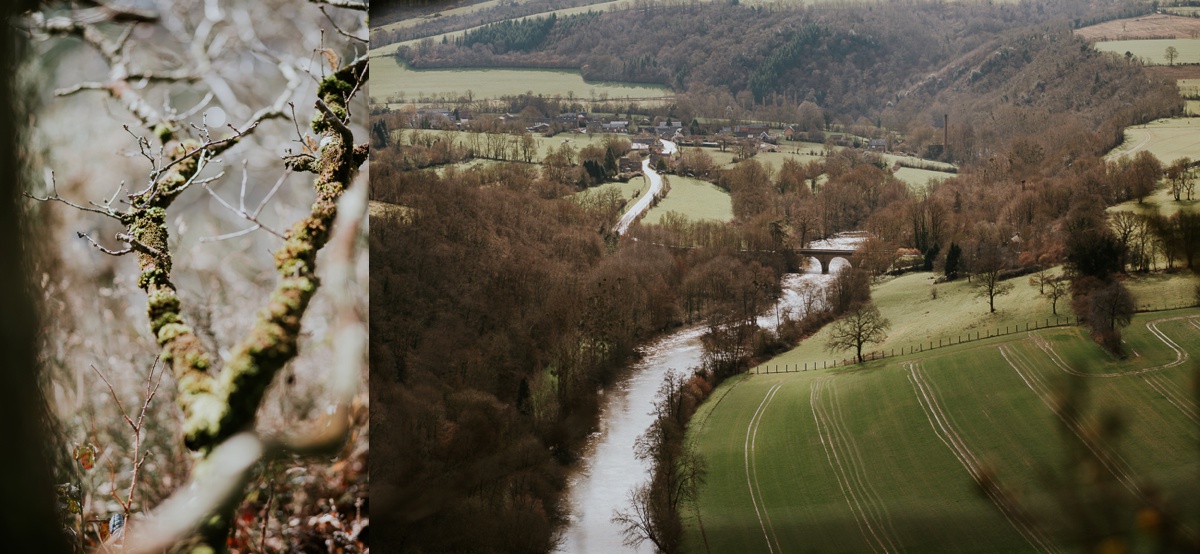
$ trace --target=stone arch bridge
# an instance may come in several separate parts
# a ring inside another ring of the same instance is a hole
[[[810,248],[795,249],[795,251],[807,257],[815,258],[820,265],[822,274],[829,274],[830,263],[836,258],[842,258],[848,262],[852,256],[856,253],[856,249],[832,249]]]

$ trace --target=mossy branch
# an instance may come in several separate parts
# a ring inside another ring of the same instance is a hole
[[[313,127],[321,129],[324,135],[317,157],[311,164],[318,172],[314,184],[317,195],[308,216],[295,223],[287,233],[285,243],[275,254],[275,265],[280,278],[266,305],[257,315],[255,324],[246,338],[234,351],[219,379],[218,388],[224,396],[220,411],[191,422],[185,430],[191,447],[209,448],[252,425],[264,392],[280,369],[296,355],[302,317],[319,285],[316,270],[316,253],[328,242],[333,222],[337,214],[336,202],[352,180],[363,158],[353,143],[352,133],[339,118],[349,115],[346,93],[358,89],[360,78],[366,78],[365,66],[355,62],[321,82]]]

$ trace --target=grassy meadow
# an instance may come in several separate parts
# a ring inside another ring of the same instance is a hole
[[[1099,348],[1076,326],[1020,333],[842,369],[739,377],[724,383],[694,417],[688,438],[708,464],[708,478],[698,500],[698,514],[688,513],[689,552],[764,551],[848,552],[879,551],[942,552],[1076,551],[1072,533],[1080,515],[1099,516],[1096,506],[1120,506],[1111,525],[1132,529],[1143,485],[1150,483],[1179,510],[1190,533],[1200,528],[1195,475],[1200,456],[1194,448],[1200,432],[1190,385],[1196,366],[1185,362],[1200,353],[1200,309],[1138,314],[1125,332],[1130,358],[1118,361]],[[1097,431],[1108,411],[1119,414],[1123,432],[1115,439]],[[1094,453],[1089,473],[1066,472],[1064,461],[1087,452]],[[1079,416],[1053,410],[1069,389],[1078,393]],[[1077,485],[1081,475],[1093,475],[1103,488]],[[1130,531],[1127,546],[1143,546],[1144,537]],[[1082,493],[1083,507],[1064,500],[1074,493]]]
[[[1168,164],[1179,158],[1186,157],[1193,159],[1200,159],[1200,119],[1192,118],[1172,118],[1157,120],[1144,125],[1133,126],[1125,129],[1125,142],[1108,154],[1110,158],[1132,155],[1142,150],[1151,151],[1163,164]]]
[[[1175,47],[1178,52],[1178,57],[1173,61],[1177,64],[1187,64],[1200,63],[1200,39],[1181,38],[1177,39],[1155,39],[1106,41],[1093,43],[1096,49],[1103,52],[1111,52],[1121,55],[1128,51],[1149,65],[1168,65],[1168,61],[1165,56],[1166,49],[1171,46]]]
[[[590,99],[593,94],[598,98],[605,93],[609,99],[661,97],[673,94],[666,87],[640,84],[608,83],[589,83],[583,80],[578,71],[531,69],[444,69],[414,70],[399,63],[392,57],[374,57],[371,62],[372,80],[371,97],[381,103],[394,96],[404,95],[404,103],[415,102],[420,96],[442,96],[457,97],[471,91],[476,99],[489,99],[535,91],[539,94],[550,96],[559,95],[565,98],[570,92],[581,99]]]
[[[677,175],[665,175],[670,185],[670,191],[656,206],[650,209],[640,222],[644,224],[657,224],[665,214],[672,211],[677,212],[693,220],[731,221],[733,217],[731,197],[729,193],[709,182]],[[632,181],[642,181],[641,176]]]

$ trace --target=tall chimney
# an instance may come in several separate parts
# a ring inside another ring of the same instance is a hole
[[[944,125],[943,129],[944,133],[943,148],[943,152],[948,153],[948,114],[944,114]]]

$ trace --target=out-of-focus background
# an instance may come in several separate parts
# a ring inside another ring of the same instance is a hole
[[[114,11],[97,2],[46,3],[41,16],[25,16],[22,25],[35,30],[19,81],[30,119],[20,152],[28,166],[30,194],[40,198],[54,193],[83,207],[124,196],[145,189],[160,142],[114,95],[102,90],[68,90],[90,83],[128,87],[158,113],[180,113],[180,127],[194,135],[227,136],[288,91],[290,71],[296,86],[286,117],[265,121],[247,138],[208,165],[200,178],[221,176],[207,185],[228,207],[203,188],[193,185],[167,212],[174,263],[172,279],[179,289],[184,316],[209,351],[222,360],[248,331],[276,280],[272,251],[284,244],[280,235],[307,212],[314,197],[312,174],[286,172],[281,156],[301,152],[305,134],[320,140],[310,129],[318,81],[339,65],[366,54],[366,13],[299,0],[119,0]],[[110,516],[121,511],[133,478],[133,433],[114,397],[135,420],[147,397],[147,385],[159,348],[149,331],[145,293],[137,287],[138,269],[134,256],[111,256],[94,249],[78,232],[115,251],[127,246],[113,238],[123,228],[116,221],[60,203],[27,199],[29,235],[26,239],[37,253],[32,276],[40,293],[43,328],[39,343],[44,387],[54,420],[55,481],[62,484],[63,522],[83,549],[108,536]],[[368,515],[366,365],[360,395],[353,407],[354,433],[337,457],[269,462],[254,475],[236,520],[230,547],[246,551],[326,550],[330,537],[349,553],[365,544]],[[266,435],[302,428],[328,408],[331,358],[330,305],[327,292],[319,292],[305,316],[299,355],[276,377],[259,412],[257,429]],[[182,414],[173,399],[176,384],[168,371],[147,409],[138,447],[146,457],[134,484],[132,518],[151,508],[187,480],[194,459],[179,436]],[[123,80],[97,45],[81,38],[37,32],[38,23],[58,17],[92,17],[88,24],[128,55],[126,73],[189,73],[192,78],[176,81],[148,78]],[[364,247],[356,265],[360,314],[367,314],[367,255]],[[365,143],[366,93],[357,95],[351,129]],[[255,225],[229,207],[255,211],[266,198],[257,219],[264,228],[241,234]],[[153,19],[134,24],[124,10]],[[365,164],[353,186],[366,186]],[[138,136],[150,141],[143,151]]]

